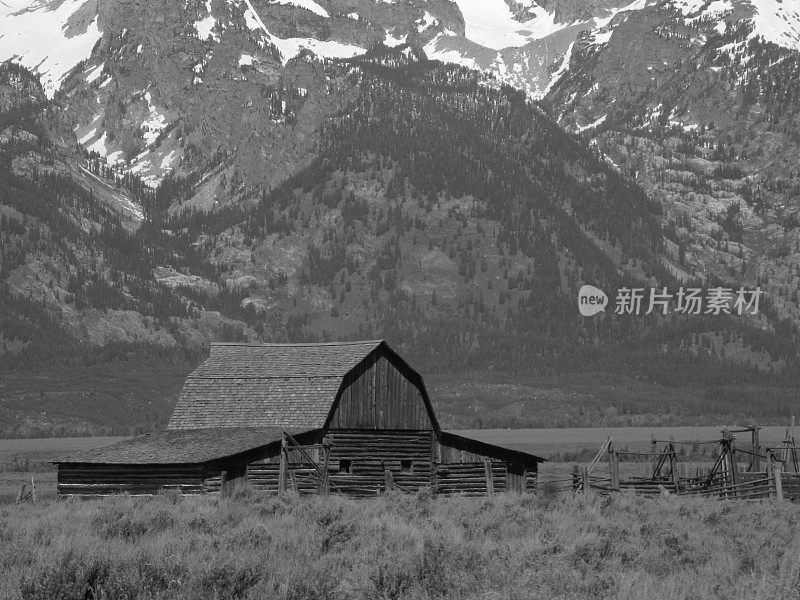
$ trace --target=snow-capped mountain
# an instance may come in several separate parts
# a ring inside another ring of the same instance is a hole
[[[565,74],[610,41],[616,30],[622,29],[618,36],[630,35],[631,24],[673,15],[687,28],[707,29],[688,40],[697,47],[707,43],[708,35],[723,34],[728,25],[750,23],[745,39],[758,36],[791,49],[800,45],[800,18],[796,1],[752,0],[605,0],[589,3],[561,0],[537,3],[533,0],[189,0],[171,6],[160,2],[9,0],[0,5],[0,60],[12,59],[39,74],[48,97],[65,88],[74,117],[74,136],[87,151],[103,156],[108,165],[136,175],[153,186],[169,172],[180,169],[187,148],[177,145],[171,132],[183,114],[209,105],[203,98],[223,89],[226,79],[275,87],[290,61],[307,52],[321,58],[352,58],[381,43],[390,47],[406,43],[424,50],[428,57],[493,74],[501,82],[523,90],[534,99],[546,97]],[[605,115],[587,115],[574,122],[577,132],[600,124]],[[651,47],[635,48],[636,54],[651,52]],[[252,97],[244,105],[252,109]]]

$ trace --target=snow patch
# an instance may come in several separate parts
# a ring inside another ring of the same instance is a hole
[[[546,87],[538,96],[540,98],[544,98],[559,80],[569,69],[571,59],[571,55],[575,44],[573,41],[569,46],[559,67],[552,75],[550,81]]]
[[[242,54],[239,59],[238,64],[240,67],[243,66],[249,66],[253,64],[253,58],[251,55],[247,54]]]
[[[302,50],[307,49],[320,57],[333,58],[351,58],[365,53],[367,49],[357,46],[334,41],[322,41],[311,38],[293,38],[283,39],[272,36],[272,41],[279,49],[283,58],[284,65],[292,58],[298,55]]]
[[[385,35],[384,44],[388,47],[396,47],[407,43],[407,35],[400,37],[396,37],[387,30]]]
[[[144,97],[148,104],[149,115],[147,119],[142,122],[143,136],[148,146],[152,145],[156,140],[161,132],[167,125],[166,117],[159,113],[152,101],[152,97],[149,91],[145,93]]]
[[[603,115],[603,116],[599,118],[594,122],[585,126],[579,127],[575,130],[579,133],[591,129],[595,128],[602,124],[607,119],[607,115]]]
[[[482,70],[476,60],[463,55],[455,49],[440,49],[439,45],[443,38],[457,36],[451,31],[447,30],[444,32],[436,35],[423,49],[428,58],[432,60],[438,60],[447,63],[457,64],[475,70]]]
[[[759,0],[752,3],[756,13],[753,17],[754,29],[750,37],[762,36],[766,41],[795,50],[800,50],[800,7],[797,1],[791,2],[784,0]]]
[[[282,61],[284,65],[290,60],[299,54],[302,50],[307,49],[320,57],[335,58],[350,58],[365,53],[367,49],[335,41],[322,41],[310,38],[293,38],[283,39],[271,34],[252,5],[251,0],[244,0],[246,8],[244,15],[245,21],[249,29],[263,31],[266,40],[277,47],[282,57]]]
[[[178,150],[172,150],[165,156],[164,156],[160,164],[160,168],[166,170],[172,168],[179,158]]]
[[[705,0],[673,0],[673,5],[685,16],[689,15],[696,12],[701,9],[705,2]]]
[[[524,46],[533,40],[540,39],[560,30],[564,27],[553,22],[555,17],[537,4],[530,3],[527,13],[533,17],[524,22],[516,20],[510,8],[504,0],[455,0],[465,20],[465,38],[490,49],[499,50],[507,48]]]
[[[86,4],[86,0],[66,0],[61,3],[35,3],[30,0],[1,0],[0,5],[0,62],[10,59],[39,74],[46,96],[52,98],[67,73],[80,62],[90,57],[93,46],[101,37],[96,14],[90,22],[69,27],[70,19]]]
[[[598,32],[593,34],[593,39],[591,43],[594,45],[600,45],[608,43],[613,33],[613,29],[609,29],[606,31]]]
[[[103,132],[100,138],[85,148],[92,153],[92,151],[96,152],[102,156],[105,157],[107,153],[106,143],[107,139],[107,133]]]
[[[207,40],[209,37],[213,37],[214,41],[219,41],[219,35],[212,31],[216,24],[216,18],[209,14],[207,17],[194,23],[194,27],[197,31],[198,35],[201,40]]]
[[[417,24],[417,32],[423,32],[429,28],[438,25],[440,22],[427,11],[425,11],[423,17],[414,22]]]
[[[92,139],[94,138],[97,132],[97,128],[93,128],[86,134],[77,141],[82,145],[86,144],[87,143]]]
[[[328,12],[321,6],[312,0],[272,0],[277,4],[294,6],[308,10],[322,17],[329,18]]]
[[[101,64],[94,68],[86,77],[86,82],[91,83],[100,77],[103,71],[104,63]]]

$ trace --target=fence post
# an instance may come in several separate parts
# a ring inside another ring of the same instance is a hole
[[[657,443],[654,434],[651,434],[651,447],[649,455],[650,465],[650,479],[655,478],[656,465],[658,465],[657,450]]]
[[[581,472],[583,492],[587,496],[590,492],[590,483],[588,467],[583,464]]]
[[[575,464],[572,470],[572,486],[573,492],[577,492],[581,484],[581,471],[579,465]]]
[[[322,494],[326,496],[329,492],[329,468],[330,446],[329,438],[327,436],[323,438],[323,451],[324,459],[323,457],[322,478],[320,484]]]
[[[609,459],[611,486],[612,491],[620,491],[619,463],[619,458],[617,452],[614,450],[610,449]]]
[[[770,499],[775,497],[774,475],[773,472],[773,455],[771,450],[767,450],[766,457],[767,455],[766,475],[769,480],[768,484],[769,494]]]
[[[751,449],[753,453],[752,458],[753,472],[760,472],[761,465],[760,448],[760,442],[759,431],[760,427],[756,424],[753,424],[752,441],[752,447]]]
[[[278,494],[281,495],[286,491],[286,487],[288,454],[288,442],[285,433],[282,438],[281,446],[278,487]]]
[[[486,481],[487,495],[491,497],[494,493],[493,476],[491,462],[489,459],[484,459],[485,475]]]
[[[778,502],[782,502],[784,498],[783,494],[782,485],[782,467],[781,463],[776,463],[773,470],[774,474],[775,488],[775,497]]]
[[[388,467],[384,467],[385,485],[385,490],[388,494],[393,488],[393,476],[391,471]]]

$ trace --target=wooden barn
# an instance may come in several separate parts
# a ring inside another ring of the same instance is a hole
[[[367,497],[391,489],[414,491],[429,486],[434,493],[481,495],[499,492],[520,493],[535,486],[537,467],[543,458],[461,436],[440,429],[421,376],[383,341],[316,344],[212,344],[209,358],[188,377],[166,430],[126,440],[103,448],[80,452],[58,462],[58,496],[92,496],[118,493],[149,494],[172,488],[185,493],[221,492],[227,494],[246,487],[271,493],[292,490],[302,493],[340,493]]]

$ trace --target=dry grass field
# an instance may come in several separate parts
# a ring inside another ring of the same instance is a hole
[[[622,494],[611,497],[497,497],[493,499],[439,498],[394,495],[361,502],[338,497],[280,498],[244,494],[229,500],[168,495],[147,499],[124,497],[93,501],[69,501],[0,506],[0,597],[5,600],[312,599],[599,599],[651,600],[716,599],[788,600],[800,598],[800,507],[791,504],[706,501],[687,498],[644,499]]]

